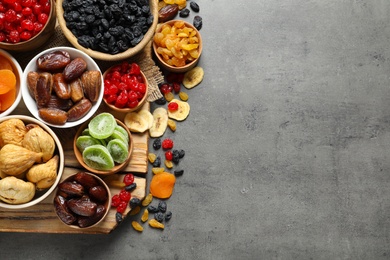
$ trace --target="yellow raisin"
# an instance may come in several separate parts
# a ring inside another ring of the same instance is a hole
[[[141,202],[142,206],[147,206],[151,203],[153,199],[153,195],[150,193],[149,193],[142,202],[142,204]]]
[[[148,153],[148,159],[150,163],[154,163],[154,161],[155,161],[157,156],[155,155],[157,154],[152,153]]]
[[[150,219],[152,220],[148,220],[150,221],[148,222],[151,227],[156,228],[164,229],[164,224],[159,222],[155,219]]]
[[[132,227],[137,231],[142,232],[143,230],[143,228],[141,224],[136,221],[132,221]]]
[[[152,170],[153,174],[158,174],[164,172],[164,168],[160,167],[153,167]]]
[[[169,92],[164,95],[165,99],[169,102],[174,99],[174,94],[171,92]]]
[[[179,94],[179,98],[183,101],[187,101],[188,99],[188,94],[182,91],[180,91]]]
[[[117,188],[121,189],[125,187],[126,186],[124,182],[123,181],[115,180],[110,180],[106,182],[108,186]]]
[[[146,222],[148,219],[149,214],[148,209],[145,209],[141,218],[142,223],[143,222]]]
[[[131,216],[138,214],[140,212],[140,208],[141,207],[137,206],[131,210],[129,214]]]
[[[174,120],[170,119],[168,119],[168,127],[172,130],[170,131],[174,131],[172,132],[176,131],[176,122]]]
[[[173,166],[173,162],[170,160],[165,160],[165,162],[164,163],[167,168],[171,169]]]

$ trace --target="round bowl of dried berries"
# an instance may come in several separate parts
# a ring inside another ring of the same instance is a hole
[[[86,121],[95,114],[101,104],[103,97],[103,77],[99,67],[95,61],[88,55],[78,49],[70,47],[61,46],[44,50],[36,55],[27,65],[23,73],[22,82],[22,97],[27,108],[33,116],[40,120],[48,125],[59,128],[67,128],[79,125]]]
[[[4,9],[6,10],[0,16],[0,41],[0,48],[2,49],[20,52],[35,50],[49,40],[55,30],[56,18],[55,0],[25,1],[5,0],[1,2]]]
[[[65,178],[62,182],[58,184],[57,190],[53,202],[56,214],[62,223],[76,229],[90,228],[95,226],[102,222],[107,215],[111,206],[111,193],[107,184],[99,177],[88,172],[80,171]]]
[[[87,1],[57,0],[56,7],[58,22],[65,36],[74,47],[83,51],[95,59],[112,61],[125,59],[133,56],[142,50],[151,40],[158,22],[158,10],[157,1],[151,0],[140,0],[136,1],[132,0],[120,1]]]
[[[103,75],[104,83],[104,93],[103,100],[112,110],[123,113],[133,112],[138,110],[143,106],[147,99],[148,85],[147,79],[137,63],[130,63],[125,61],[120,64],[110,67]]]
[[[80,165],[90,172],[101,175],[110,175],[118,172],[124,169],[129,163],[134,146],[131,133],[125,124],[121,121],[117,119],[111,114],[107,112],[102,112],[94,117],[88,122],[84,123],[78,130],[74,138],[73,147],[74,153]]]
[[[19,104],[22,96],[21,91],[21,79],[23,74],[23,70],[18,62],[11,54],[4,50],[0,49],[0,118],[9,115]]]
[[[181,73],[186,72],[195,67],[198,62],[202,52],[202,39],[198,30],[190,23],[180,20],[170,20],[158,26],[153,38],[153,51],[159,63],[165,70],[176,73]]]

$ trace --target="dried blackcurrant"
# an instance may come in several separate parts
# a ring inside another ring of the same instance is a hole
[[[132,199],[131,197],[129,204],[130,208],[134,208],[139,205],[141,204],[141,200],[135,197],[133,197]]]
[[[157,150],[161,148],[161,139],[160,138],[156,138],[153,142],[153,148]]]
[[[167,205],[165,201],[160,201],[158,205],[158,210],[163,213],[165,213],[167,209]]]
[[[154,218],[159,222],[163,222],[164,218],[164,214],[160,212],[158,212],[154,214]]]
[[[125,189],[126,191],[130,191],[130,192],[136,189],[137,185],[138,184],[134,182],[131,184],[126,186]]]
[[[183,18],[185,18],[189,16],[190,12],[191,11],[187,8],[182,9],[179,13],[179,16]]]
[[[173,151],[172,149],[172,160],[175,164],[179,163],[180,159],[180,154],[178,150],[174,149]]]
[[[147,207],[149,213],[157,213],[159,211],[158,207],[152,206],[154,205],[149,205],[148,208]]]
[[[183,169],[181,170],[174,170],[174,174],[175,176],[179,176],[183,175],[184,171]]]
[[[199,5],[198,4],[194,2],[190,2],[190,8],[195,12],[199,12],[200,10]]]
[[[169,221],[172,217],[172,213],[173,212],[170,211],[166,212],[165,217],[165,221]]]
[[[155,99],[155,103],[159,105],[165,105],[167,102],[165,98],[163,97],[160,98],[156,100]]]
[[[154,166],[152,167],[160,167],[161,165],[161,157],[159,156],[157,156],[155,160],[152,165]]]
[[[116,212],[115,218],[117,223],[121,223],[123,220],[122,214],[118,212]]]
[[[182,148],[180,151],[179,149],[179,157],[182,158],[185,156],[185,152]]]
[[[196,29],[199,30],[202,28],[202,17],[199,16],[195,16],[193,20],[193,24]]]

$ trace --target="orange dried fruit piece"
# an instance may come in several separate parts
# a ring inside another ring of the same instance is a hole
[[[0,70],[5,69],[7,69],[13,71],[13,68],[11,62],[9,60],[2,56],[0,56]]]
[[[14,102],[15,102],[16,96],[16,88],[14,88],[12,89],[6,93],[2,94],[0,94],[0,112],[4,112],[6,110],[10,107],[11,107]]]
[[[7,69],[4,69],[0,70],[0,94],[4,94],[10,91],[11,90],[16,88],[16,77],[13,71]]]
[[[172,195],[176,179],[174,175],[170,173],[166,172],[162,172],[153,176],[150,183],[150,192],[153,196],[154,197],[161,199],[166,199],[170,197]]]

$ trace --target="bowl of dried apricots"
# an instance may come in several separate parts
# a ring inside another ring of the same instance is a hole
[[[0,50],[0,118],[4,117],[10,114],[17,107],[20,102],[22,95],[20,86],[21,84],[21,79],[23,72],[20,65],[16,59],[9,53],[1,49]]]
[[[191,24],[185,21],[179,20],[170,20],[158,26],[153,38],[153,50],[159,64],[168,71],[176,73],[184,73],[195,67],[198,62],[202,52],[202,37],[198,30]]]

